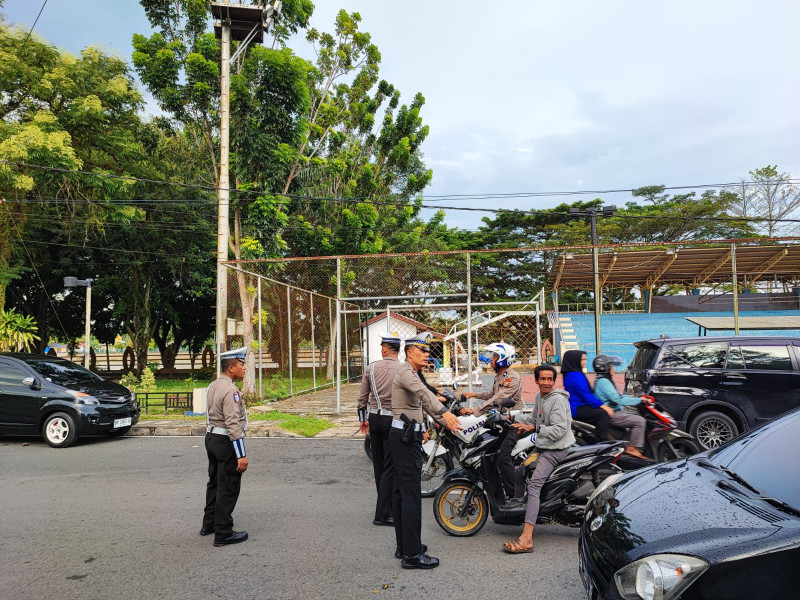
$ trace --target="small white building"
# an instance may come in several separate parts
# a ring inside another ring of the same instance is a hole
[[[401,338],[407,338],[419,333],[430,332],[433,336],[431,343],[431,356],[433,368],[441,367],[445,359],[449,357],[446,346],[442,341],[444,334],[434,331],[426,324],[400,314],[391,313],[388,318],[385,312],[361,323],[363,351],[366,365],[382,358],[380,346],[381,342],[381,333],[389,331],[397,332]],[[400,360],[404,362],[404,354],[401,350]]]

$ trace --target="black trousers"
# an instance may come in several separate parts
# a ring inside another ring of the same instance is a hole
[[[391,450],[389,446],[389,435],[391,430],[392,416],[388,415],[379,415],[370,413],[368,418],[370,435],[370,442],[372,451],[374,475],[377,493],[377,497],[374,520],[385,520],[392,515],[392,497],[394,481],[394,465]]]
[[[404,443],[401,438],[403,430],[392,428],[389,437],[389,443],[394,461],[394,482],[392,503],[395,525],[397,547],[404,555],[413,556],[420,553],[421,542],[421,504],[422,432],[415,432],[412,443]]]
[[[225,435],[206,433],[205,442],[209,464],[208,470],[209,476],[206,493],[206,503],[202,527],[208,530],[213,529],[217,539],[228,537],[233,532],[233,521],[232,514],[238,499],[242,474],[236,471],[238,462],[229,437]]]
[[[576,409],[575,419],[594,425],[596,429],[595,432],[596,441],[599,442],[605,440],[605,436],[609,425],[610,417],[605,411],[600,408],[595,408],[583,405]]]
[[[516,476],[511,454],[514,447],[519,439],[519,431],[515,428],[510,428],[507,432],[505,437],[501,443],[498,458],[498,468],[507,499],[515,496],[515,482]]]

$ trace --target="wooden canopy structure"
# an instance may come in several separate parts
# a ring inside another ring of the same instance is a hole
[[[734,317],[724,317],[692,316],[685,319],[698,326],[698,335],[707,335],[707,331],[734,330],[737,325],[740,330],[800,330],[800,316],[740,316],[737,323]]]
[[[728,283],[737,280],[750,285],[765,277],[782,281],[795,281],[800,279],[800,245],[789,244],[775,245],[747,245],[729,244],[725,246],[684,248],[676,247],[630,251],[606,251],[599,253],[598,264],[600,288],[626,288],[639,287],[644,290],[651,290],[663,285],[680,285],[692,288]],[[555,292],[561,288],[593,290],[594,284],[591,253],[573,254],[568,252],[558,255],[549,276],[549,285]]]

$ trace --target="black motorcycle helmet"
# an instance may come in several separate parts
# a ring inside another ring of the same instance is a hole
[[[597,376],[609,378],[611,367],[620,367],[623,363],[622,359],[618,356],[611,356],[602,354],[595,357],[592,363],[593,369]]]

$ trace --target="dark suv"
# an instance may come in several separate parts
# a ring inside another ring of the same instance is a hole
[[[627,391],[632,392],[639,388],[657,398],[671,415],[706,448],[719,446],[739,434],[790,409],[800,406],[800,338],[774,336],[756,337],[721,337],[711,337],[655,339],[636,343],[637,351],[625,375]]]
[[[95,374],[67,360],[41,355],[3,352],[0,356],[0,435],[43,435],[48,444],[54,447],[64,447],[72,445],[79,435],[93,434],[124,435],[139,420],[140,410],[133,392],[118,384],[106,381]]]

